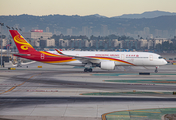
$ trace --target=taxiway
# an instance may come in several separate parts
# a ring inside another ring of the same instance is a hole
[[[159,73],[154,73],[154,68],[138,67],[117,67],[115,71],[107,71],[96,69],[90,73],[89,72],[85,73],[83,72],[83,68],[79,68],[64,66],[54,66],[46,64],[35,62],[35,63],[21,67],[15,69],[17,70],[7,70],[7,68],[0,68],[0,119],[16,119],[27,120],[36,119],[43,120],[48,119],[53,120],[57,119],[62,120],[100,120],[103,114],[108,113],[115,111],[132,110],[140,109],[169,108],[176,108],[176,96],[172,94],[161,94],[167,91],[171,93],[176,90],[176,66],[170,65],[163,66],[159,68]],[[162,93],[160,94],[127,94],[113,95],[109,94],[105,95],[84,95],[84,93],[99,93],[104,92],[108,93],[117,92],[139,92],[147,92]],[[139,75],[139,72],[151,72],[151,75]],[[37,66],[42,66],[42,68],[37,68]],[[138,119],[142,119],[139,114]],[[134,80],[136,82],[129,82]]]

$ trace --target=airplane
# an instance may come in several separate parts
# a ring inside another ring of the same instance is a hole
[[[164,59],[159,55],[154,53],[144,52],[112,52],[106,51],[108,52],[100,51],[62,51],[55,49],[57,51],[36,51],[25,39],[17,30],[9,30],[10,33],[17,47],[18,51],[18,53],[12,54],[18,57],[24,58],[40,62],[45,63],[56,65],[63,65],[80,66],[85,67],[84,72],[92,72],[92,68],[94,67],[98,67],[104,70],[114,70],[116,65],[117,66],[149,66],[156,67],[155,72],[158,72],[158,67],[162,65],[166,65],[167,63],[165,59]]]

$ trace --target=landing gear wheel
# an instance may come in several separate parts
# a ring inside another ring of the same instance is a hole
[[[92,72],[92,68],[91,69],[90,67],[89,72]]]
[[[84,72],[87,72],[89,70],[86,68],[85,67]]]
[[[86,68],[85,67],[84,72],[92,72],[92,68]]]

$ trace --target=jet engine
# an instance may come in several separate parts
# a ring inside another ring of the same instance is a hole
[[[100,68],[106,70],[114,70],[115,69],[115,65],[114,61],[105,61],[100,63]]]

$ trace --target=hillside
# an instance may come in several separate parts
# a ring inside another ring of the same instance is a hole
[[[162,30],[167,30],[171,34],[175,34],[176,24],[176,15],[166,16],[161,16],[153,18],[144,18],[136,19],[120,18],[116,18],[98,17],[94,15],[88,16],[81,16],[75,15],[77,16],[56,15],[40,16],[35,16],[23,14],[24,15],[14,16],[0,16],[0,21],[5,23],[7,25],[12,27],[16,27],[23,28],[23,30],[28,31],[32,29],[42,29],[45,31],[47,26],[48,28],[49,26],[50,31],[54,33],[54,31],[58,31],[61,33],[65,34],[67,33],[67,29],[72,29],[72,34],[75,35],[79,35],[84,32],[91,31],[90,35],[91,34],[99,33],[100,35],[104,32],[113,33],[117,34],[121,32],[126,33],[133,33],[136,31],[140,31],[144,29],[144,27],[149,27],[150,29],[150,33],[154,33],[155,29]]]
[[[161,16],[167,16],[176,15],[176,13],[167,12],[163,11],[148,11],[150,12],[145,12],[141,14],[124,14],[120,16],[116,16],[116,18],[129,18],[134,19],[134,18],[136,19],[139,18],[137,19],[142,18],[153,18]]]

